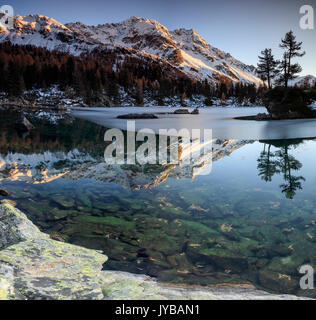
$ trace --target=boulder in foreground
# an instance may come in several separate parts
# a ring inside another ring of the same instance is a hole
[[[23,213],[12,206],[5,201],[0,204],[0,252],[0,299],[41,299],[45,300],[49,299],[54,300],[99,299],[103,299],[101,272],[103,263],[107,260],[106,256],[94,250],[87,249],[77,246],[53,240],[47,235],[41,232]]]
[[[11,205],[6,201],[2,201],[0,204],[0,251],[12,245],[31,239],[43,238],[48,239],[48,235],[41,233],[39,229],[29,220],[27,219],[26,215]]]

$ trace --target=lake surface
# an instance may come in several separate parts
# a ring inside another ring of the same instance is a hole
[[[232,120],[234,115],[258,113],[249,108],[205,111],[193,122],[186,116],[182,116],[180,124],[176,115],[168,125],[179,126],[199,124],[208,128],[207,123],[211,122],[216,150],[222,150],[213,161],[211,174],[193,176],[190,168],[173,165],[106,165],[103,155],[106,145],[103,139],[107,127],[125,127],[114,118],[117,113],[131,113],[118,108],[109,114],[101,109],[96,112],[76,110],[70,115],[32,113],[27,116],[37,129],[26,136],[20,135],[11,127],[18,114],[0,111],[0,187],[9,190],[18,208],[24,211],[35,224],[55,238],[90,248],[101,250],[110,257],[104,268],[147,274],[166,282],[206,285],[217,283],[251,283],[268,291],[297,294],[316,297],[315,290],[299,290],[299,267],[307,263],[316,267],[316,173],[315,167],[316,141],[312,122],[293,121],[266,123],[242,121]],[[160,128],[153,121],[144,123],[149,127]],[[157,119],[166,125],[166,120]]]

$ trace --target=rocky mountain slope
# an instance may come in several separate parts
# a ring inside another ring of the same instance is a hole
[[[290,81],[290,83],[288,83],[292,86],[303,87],[314,87],[316,84],[316,77],[315,77],[312,75],[308,75],[306,76],[302,76]]]
[[[172,65],[192,78],[201,79],[207,79],[211,81],[230,81],[259,85],[263,83],[256,75],[256,70],[254,66],[249,66],[235,59],[231,55],[208,44],[205,39],[194,30],[178,29],[171,31],[156,21],[137,17],[132,17],[122,22],[95,26],[88,26],[78,22],[64,25],[53,19],[42,15],[17,16],[14,19],[14,30],[0,29],[0,42],[9,41],[14,44],[23,45],[29,44],[49,49],[69,52],[77,56],[97,48],[123,48],[140,57],[149,57],[155,60],[160,59],[164,62]]]
[[[90,39],[106,44],[121,45],[158,56],[182,69],[194,76],[210,79],[218,79],[222,77],[227,78],[233,81],[240,81],[250,83],[260,84],[262,81],[255,76],[255,67],[246,65],[232,57],[231,55],[214,47],[207,43],[205,39],[194,30],[178,29],[171,31],[156,21],[137,17],[132,17],[119,23],[94,26],[87,26],[81,23],[70,23],[66,25],[69,29]]]

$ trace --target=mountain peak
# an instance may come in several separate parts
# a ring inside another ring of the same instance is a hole
[[[9,41],[14,44],[29,44],[53,50],[67,51],[75,55],[91,51],[95,48],[122,47],[130,49],[140,56],[155,59],[159,58],[190,77],[199,80],[206,79],[216,82],[224,80],[235,82],[254,83],[259,86],[263,82],[256,76],[254,68],[234,59],[231,55],[212,46],[197,32],[193,29],[187,29],[181,28],[170,31],[158,21],[137,16],[132,16],[121,22],[92,26],[88,26],[80,22],[63,24],[49,17],[39,14],[25,16],[15,16],[14,30],[8,32],[0,30],[0,42]]]
[[[66,26],[52,18],[39,14],[32,14],[25,16],[15,15],[14,18],[14,25],[18,32],[35,30],[40,31],[47,32],[51,32],[53,28],[54,29],[60,29],[70,31]]]
[[[289,84],[292,86],[305,87],[314,87],[316,84],[316,77],[312,75],[308,75],[304,76],[301,76],[289,81]]]
[[[141,25],[143,24],[145,28],[149,26],[158,31],[161,32],[169,34],[169,30],[167,28],[157,21],[156,20],[144,18],[136,16],[131,16],[131,17],[117,24],[126,24],[124,25],[130,24],[134,25],[134,26],[138,24]]]
[[[188,34],[192,35],[197,33],[194,29],[190,28],[192,29],[180,28],[178,28],[173,31],[174,33],[183,34]]]
[[[193,40],[191,41],[197,42],[206,47],[211,47],[203,37],[197,32],[193,29],[177,28],[179,29],[174,30],[172,33],[177,36],[182,37],[183,40],[188,41]]]
[[[143,21],[148,20],[142,17],[136,16],[132,16],[123,21]]]

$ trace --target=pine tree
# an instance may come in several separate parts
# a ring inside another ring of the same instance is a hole
[[[296,38],[293,33],[293,31],[289,31],[285,36],[285,38],[281,40],[280,48],[284,49],[285,51],[283,58],[280,65],[280,71],[282,72],[282,76],[279,82],[284,83],[284,87],[288,87],[288,81],[297,78],[297,74],[301,72],[302,70],[301,66],[297,63],[293,64],[292,59],[296,57],[301,57],[305,55],[305,52],[301,52],[302,46],[302,42],[298,42],[295,40]]]
[[[288,60],[287,53],[284,53],[283,55],[283,59],[280,61],[279,68],[280,75],[278,81],[279,84],[284,84],[287,88],[288,80],[288,74],[289,76],[288,69]]]
[[[261,52],[262,56],[258,56],[259,60],[259,62],[257,66],[258,67],[258,71],[257,71],[263,81],[268,81],[268,86],[270,90],[272,87],[272,79],[277,75],[278,71],[278,67],[279,61],[275,60],[273,55],[272,54],[272,49],[266,49],[262,51]]]

